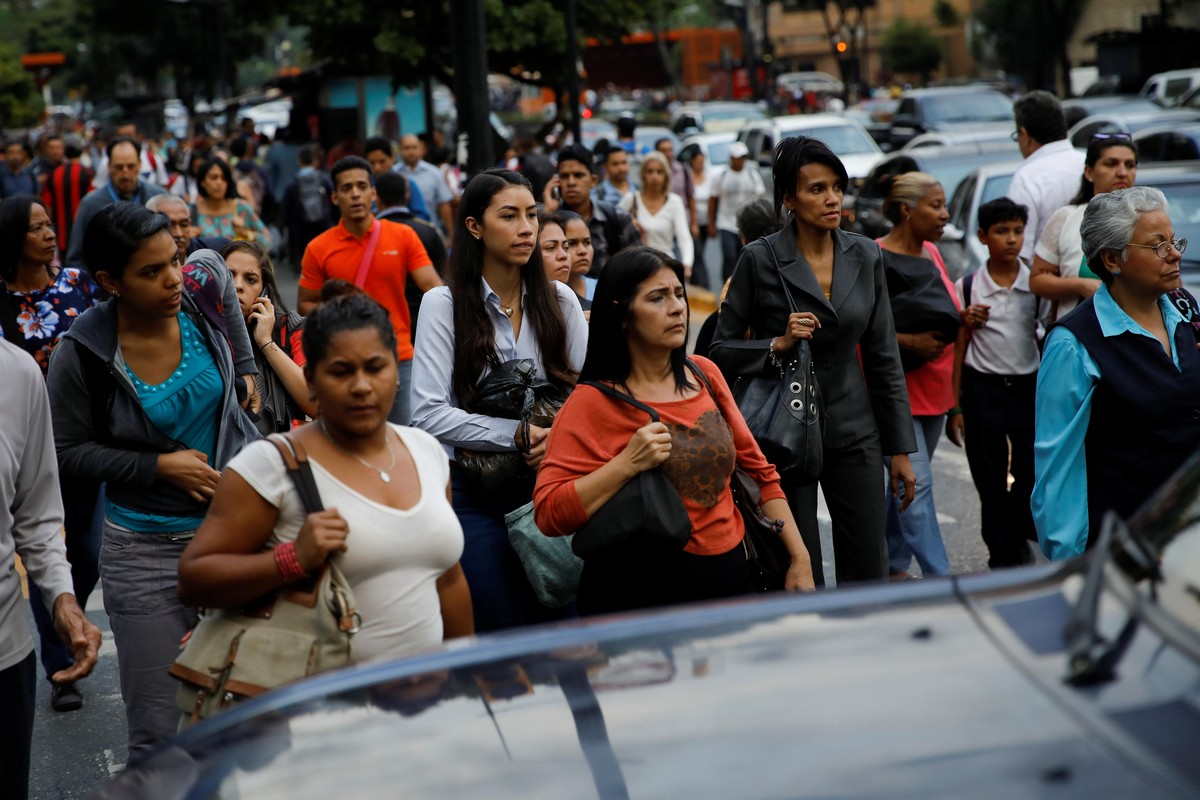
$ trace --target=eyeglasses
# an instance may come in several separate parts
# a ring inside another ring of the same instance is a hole
[[[1092,141],[1116,140],[1119,141],[1132,141],[1132,135],[1127,132],[1109,132],[1107,133],[1096,133],[1091,136]]]
[[[1010,135],[1010,139],[1015,142],[1018,141],[1020,134],[1020,130],[1015,130]]]
[[[37,225],[28,227],[27,229],[27,233],[35,236],[40,235],[47,230],[53,233],[54,229],[54,225],[47,223]]]
[[[1174,241],[1164,240],[1156,245],[1130,244],[1127,246],[1153,249],[1158,257],[1164,260],[1169,257],[1172,247],[1181,255],[1186,251],[1188,245],[1188,241],[1185,237]]]

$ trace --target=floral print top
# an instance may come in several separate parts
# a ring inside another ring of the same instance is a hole
[[[254,240],[270,251],[273,245],[273,239],[269,230],[248,202],[239,199],[236,201],[234,213],[216,216],[201,213],[198,207],[193,205],[191,211],[194,225],[200,232],[193,231],[193,236],[210,237],[222,237],[232,241],[237,237],[233,222],[234,216],[241,217],[244,221],[244,227],[252,233]]]
[[[50,286],[31,292],[13,292],[4,287],[4,296],[0,300],[8,303],[11,310],[15,312],[17,327],[20,333],[18,340],[11,342],[29,352],[38,363],[45,377],[52,351],[77,317],[100,301],[99,290],[92,280],[75,268],[61,268]]]

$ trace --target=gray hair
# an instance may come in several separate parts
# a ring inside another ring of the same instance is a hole
[[[1105,284],[1112,284],[1113,277],[1101,258],[1105,251],[1116,251],[1120,261],[1124,262],[1128,256],[1127,248],[1132,238],[1134,230],[1142,214],[1157,211],[1167,211],[1168,203],[1163,193],[1156,188],[1145,186],[1136,186],[1097,195],[1090,200],[1084,214],[1080,229],[1083,251],[1090,269],[1102,278]]]
[[[166,206],[177,204],[188,210],[188,203],[179,197],[169,193],[162,193],[148,198],[144,206],[149,210],[156,213],[163,213]]]
[[[883,215],[894,224],[899,224],[902,218],[900,211],[900,205],[906,206],[911,211],[930,190],[941,185],[936,177],[926,173],[917,171],[912,171],[895,176],[892,181],[883,208]]]

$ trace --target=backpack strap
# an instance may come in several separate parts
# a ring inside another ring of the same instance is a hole
[[[965,275],[962,283],[965,304],[970,307],[971,301],[973,281],[975,276],[974,272]]]

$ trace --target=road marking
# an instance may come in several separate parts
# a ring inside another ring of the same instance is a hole
[[[104,760],[103,766],[107,769],[108,775],[111,777],[123,772],[126,763],[117,761],[114,750],[110,748],[105,748],[103,752]]]

